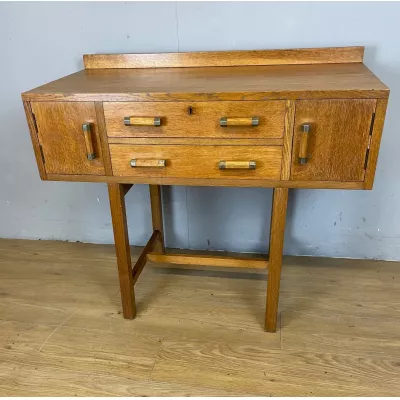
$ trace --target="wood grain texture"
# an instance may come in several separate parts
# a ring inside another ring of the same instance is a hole
[[[36,117],[39,141],[42,147],[45,161],[46,173],[73,174],[103,175],[105,174],[99,136],[97,129],[97,124],[96,113],[94,103],[90,102],[33,102],[32,109]],[[96,156],[95,160],[88,160],[85,142],[85,138],[82,129],[82,123],[92,123],[92,138],[93,146]]]
[[[229,257],[214,255],[176,254],[169,254],[149,253],[147,256],[148,260],[153,262],[183,265],[188,265],[225,267],[246,268],[264,269],[268,267],[268,260],[266,259],[238,257]]]
[[[258,66],[273,65],[302,64],[349,63],[360,63],[363,61],[364,47],[359,46],[349,47],[313,48],[295,49],[269,50],[234,51],[200,52],[191,52],[147,54],[84,54],[83,58],[85,69],[124,68],[150,68],[213,67],[254,65]]]
[[[97,129],[99,137],[102,155],[103,155],[103,160],[105,172],[106,176],[112,176],[112,169],[109,148],[107,138],[107,134],[104,116],[103,102],[95,102],[95,107],[97,123]]]
[[[46,101],[135,101],[139,102],[148,101],[234,101],[238,100],[255,101],[274,99],[290,100],[295,99],[330,98],[387,98],[389,94],[388,88],[364,65],[360,63],[341,64],[258,66],[205,68],[133,69],[110,69],[84,70],[39,87],[23,94],[23,99],[29,101],[39,100]]]
[[[277,328],[278,314],[278,308],[281,274],[283,249],[287,208],[288,198],[288,189],[279,188],[275,188],[273,192],[273,200],[271,218],[270,238],[269,249],[269,262],[266,310],[265,319],[265,330],[269,332],[275,332]]]
[[[47,180],[47,176],[43,158],[42,155],[42,151],[40,145],[35,117],[32,111],[30,102],[24,101],[23,104],[26,117],[29,129],[31,139],[40,178],[43,180]]]
[[[295,102],[293,101],[287,100],[285,104],[285,118],[284,133],[283,150],[282,163],[281,180],[289,180],[290,176],[291,166],[292,153],[293,135],[294,126],[295,106]]]
[[[235,138],[212,138],[211,140],[208,138],[156,138],[148,138],[150,137],[143,138],[115,137],[117,138],[109,137],[107,143],[112,144],[155,145],[194,145],[201,146],[228,145],[239,145],[262,146],[282,146],[284,142],[282,138],[247,139],[243,138],[239,139]]]
[[[47,174],[48,180],[57,181],[92,182],[121,183],[122,184],[150,184],[167,185],[200,186],[255,187],[262,187],[275,188],[273,187],[290,188],[319,189],[335,189],[358,190],[364,189],[364,182],[350,182],[328,181],[279,181],[264,179],[245,180],[239,179],[211,178],[180,178],[141,176],[120,176],[104,177],[84,175],[71,175]]]
[[[265,334],[260,328],[263,318],[266,270],[228,271],[153,268],[150,262],[143,271],[136,293],[140,315],[135,321],[124,320],[119,313],[118,279],[113,266],[115,255],[113,246],[62,242],[0,239],[0,393],[4,396],[232,396],[396,396],[400,390],[398,333],[400,329],[398,290],[400,275],[399,263],[371,260],[353,260],[310,257],[284,257],[280,305],[282,317],[280,334]],[[142,248],[132,248],[134,262]]]
[[[91,124],[84,124],[83,128],[83,132],[85,143],[87,156],[88,160],[93,160],[96,156],[96,154],[94,150],[92,134],[92,129]]]
[[[291,177],[292,180],[363,181],[365,172],[364,167],[371,123],[377,100],[339,100],[297,101],[296,106]],[[308,140],[308,147],[309,157],[307,163],[303,165],[299,164],[298,158],[300,153],[301,138],[305,135],[300,130],[302,123],[310,123],[311,127]]]
[[[162,205],[161,189],[160,185],[149,185],[149,189],[151,209],[152,219],[152,224],[153,230],[157,230],[159,233],[156,245],[155,243],[154,251],[158,253],[165,253],[164,241],[164,237]]]
[[[182,102],[156,103],[120,102],[105,102],[104,106],[108,137],[179,137],[188,138],[192,137],[223,138],[281,138],[283,134],[284,114],[284,101],[258,102],[219,102],[211,101],[202,103],[194,102],[190,103]],[[259,126],[238,126],[220,127],[220,118],[227,115],[231,115],[236,117],[245,116],[256,116],[260,118]],[[124,117],[136,117],[153,115],[161,118],[161,126],[125,126]],[[190,106],[192,110],[191,114],[187,113]]]
[[[227,127],[232,126],[248,126],[252,127],[253,125],[253,117],[234,117],[228,116],[230,117],[221,117],[226,120],[222,123]],[[220,119],[220,124],[221,126],[222,122]]]
[[[160,232],[155,230],[149,239],[147,243],[140,254],[136,262],[133,267],[132,272],[132,281],[133,285],[135,284],[139,277],[143,269],[146,264],[147,259],[147,255],[152,251],[154,250],[155,246],[159,239]]]
[[[371,133],[372,135],[370,144],[368,161],[365,174],[365,189],[372,189],[374,180],[378,157],[381,139],[382,136],[388,100],[386,99],[379,99],[377,101],[373,128]]]
[[[124,318],[129,319],[133,319],[136,314],[136,308],[133,282],[132,269],[127,222],[123,185],[116,183],[110,183],[108,186],[110,206],[112,221],[114,236],[115,248],[117,260],[118,272],[122,305]]]
[[[281,167],[282,150],[280,146],[263,147],[239,146],[185,146],[167,145],[162,147],[141,145],[141,146],[111,144],[110,147],[114,176],[148,177],[201,178],[226,178],[242,180],[264,179],[279,180]],[[217,165],[221,160],[230,161],[241,160],[255,160],[258,167],[254,170],[220,170]],[[129,165],[132,159],[143,160],[165,160],[167,165],[163,168],[145,167],[133,168]]]

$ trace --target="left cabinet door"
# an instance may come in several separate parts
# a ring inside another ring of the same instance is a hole
[[[35,116],[38,132],[39,141],[42,149],[47,174],[95,175],[105,175],[96,115],[95,106],[93,102],[31,102],[32,110]]]

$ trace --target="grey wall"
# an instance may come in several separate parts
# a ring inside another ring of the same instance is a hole
[[[100,3],[31,3],[0,3],[0,237],[62,240],[111,243],[113,239],[105,184],[41,182],[38,175],[19,93],[83,68],[82,54],[101,52],[156,52],[366,45],[365,63],[392,89],[375,184],[374,191],[295,190],[291,192],[285,247],[286,254],[294,254],[365,258],[400,259],[399,115],[395,112],[400,108],[400,3],[350,3],[286,2],[276,3],[224,2]],[[164,187],[163,192],[167,244],[174,247],[222,249],[259,252],[265,250],[268,237],[271,190],[261,189]],[[138,186],[127,195],[131,244],[144,244],[151,231],[150,213],[147,186]]]

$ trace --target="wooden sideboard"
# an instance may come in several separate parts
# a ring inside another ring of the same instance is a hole
[[[242,267],[268,269],[268,281],[265,329],[273,333],[276,329],[285,222],[289,188],[372,189],[389,93],[388,89],[363,63],[364,47],[187,53],[83,55],[86,69],[22,94],[27,119],[41,180],[103,182],[108,184],[124,317],[132,319],[136,313],[134,286],[147,261],[177,264]],[[273,188],[269,258],[225,257],[218,255],[170,254],[164,248],[162,208],[160,185],[228,186]],[[131,262],[124,197],[134,183],[149,184],[153,227],[154,231],[134,266]]]

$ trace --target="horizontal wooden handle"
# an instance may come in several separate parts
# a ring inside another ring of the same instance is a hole
[[[300,139],[298,160],[300,164],[305,165],[308,161],[308,145],[309,137],[311,129],[311,125],[306,123],[307,124],[302,124],[300,128],[301,130]]]
[[[138,160],[140,159],[133,159],[129,162],[132,168],[139,167],[153,167],[162,168],[166,166],[166,160],[162,159],[158,160],[146,159]]]
[[[83,125],[82,123],[82,128],[85,142],[87,157],[88,160],[94,160],[96,156],[94,150],[92,137],[92,133],[91,124],[89,123],[84,123]]]
[[[131,116],[129,117],[125,117],[124,120],[124,124],[127,126],[161,126],[161,118],[159,117],[137,117]]]
[[[256,169],[256,161],[220,161],[218,165],[219,169]]]
[[[258,126],[259,124],[259,117],[221,117],[220,120],[220,125],[221,127],[232,126]]]

